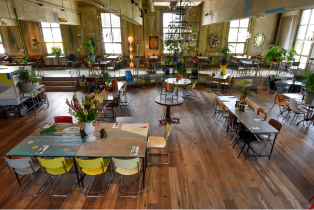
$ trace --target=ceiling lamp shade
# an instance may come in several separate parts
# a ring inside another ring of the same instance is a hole
[[[134,66],[133,62],[131,62],[130,65],[131,68],[135,67]]]
[[[133,50],[132,46],[131,45],[129,49],[131,53]]]
[[[130,57],[131,61],[133,59],[133,55],[131,53]]]
[[[131,44],[133,41],[133,37],[131,36],[128,37],[128,42]]]

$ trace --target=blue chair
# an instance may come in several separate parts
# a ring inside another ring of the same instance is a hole
[[[129,71],[125,71],[125,76],[127,81],[132,82],[136,81],[135,80],[133,77],[132,73],[130,72],[132,71],[127,70]]]

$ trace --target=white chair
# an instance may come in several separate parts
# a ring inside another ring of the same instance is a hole
[[[134,123],[134,118],[132,117],[116,117],[116,123]]]
[[[39,195],[45,188],[51,179],[51,177],[48,181],[41,189],[37,194],[33,195],[22,195],[22,193],[31,182],[33,179],[33,174],[37,172],[40,168],[40,166],[37,162],[37,160],[34,160],[34,161],[29,157],[18,159],[8,159],[4,157],[5,161],[7,164],[10,172],[22,175],[29,175],[32,177],[31,178],[23,189],[20,191],[19,196],[24,197],[35,197]],[[18,176],[17,177],[17,178],[21,186]],[[13,169],[13,171],[12,171],[10,167],[14,168]]]
[[[123,175],[133,175],[139,173],[140,173],[141,165],[141,161],[139,158],[135,158],[126,160],[116,159],[117,158],[112,158],[112,160],[114,164],[114,171],[120,174],[121,175],[121,179],[118,196],[121,198],[136,198],[139,196],[141,184],[141,181],[143,177],[143,172],[140,180],[139,185],[138,192],[136,196],[122,196],[120,195],[123,179]]]
[[[297,103],[295,99],[291,98],[289,98],[289,109],[295,113],[295,114],[290,123],[290,125],[291,125],[294,119],[295,118],[299,116],[299,115],[303,115],[306,113],[303,110],[299,109]]]

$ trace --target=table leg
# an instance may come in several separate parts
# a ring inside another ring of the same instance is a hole
[[[145,188],[145,178],[146,168],[145,164],[146,166],[145,162],[145,158],[144,156],[142,160],[143,166],[143,188]]]
[[[81,179],[80,181],[79,176],[76,163],[75,158],[74,156],[73,158],[75,169],[76,174],[79,185],[80,188],[81,186]],[[83,182],[83,181],[82,180],[82,182]]]
[[[271,151],[269,156],[269,160],[270,160],[274,147],[277,137],[278,137],[278,133],[275,134],[274,142],[273,142]]]
[[[165,118],[161,120],[160,119],[160,123],[166,123],[164,122],[171,123],[180,123],[180,118],[175,118],[171,117],[171,113],[170,108],[172,107],[168,106],[167,106]]]

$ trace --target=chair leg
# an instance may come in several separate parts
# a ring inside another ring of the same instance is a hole
[[[57,175],[59,176],[58,180],[49,194],[51,197],[65,197],[69,196],[72,192],[78,181],[79,180],[76,180],[73,186],[70,191],[67,195],[52,195],[53,192],[56,187],[60,181],[61,179],[61,175]],[[52,176],[53,178],[53,175]]]
[[[245,143],[240,152],[238,156],[238,158],[239,158],[244,149],[246,145],[246,143]]]
[[[136,196],[121,196],[120,194],[123,180],[123,176],[121,174],[121,180],[119,189],[119,193],[118,194],[119,198],[138,198],[140,192],[141,182],[143,177],[143,173],[141,177],[141,179],[140,177],[138,192]]]
[[[150,165],[168,165],[170,162],[170,155],[166,153],[152,153],[148,150],[151,148],[147,148],[148,152],[148,154],[147,159],[149,160],[150,155],[167,155],[168,157],[168,162],[166,163],[154,163],[147,161],[147,164]]]
[[[52,175],[49,179],[37,194],[33,195],[22,195],[22,193],[31,182],[33,179],[33,174],[31,174],[31,178],[24,188],[20,191],[19,196],[24,197],[37,197],[40,193],[41,195],[41,193],[45,188],[48,184],[52,178]]]

